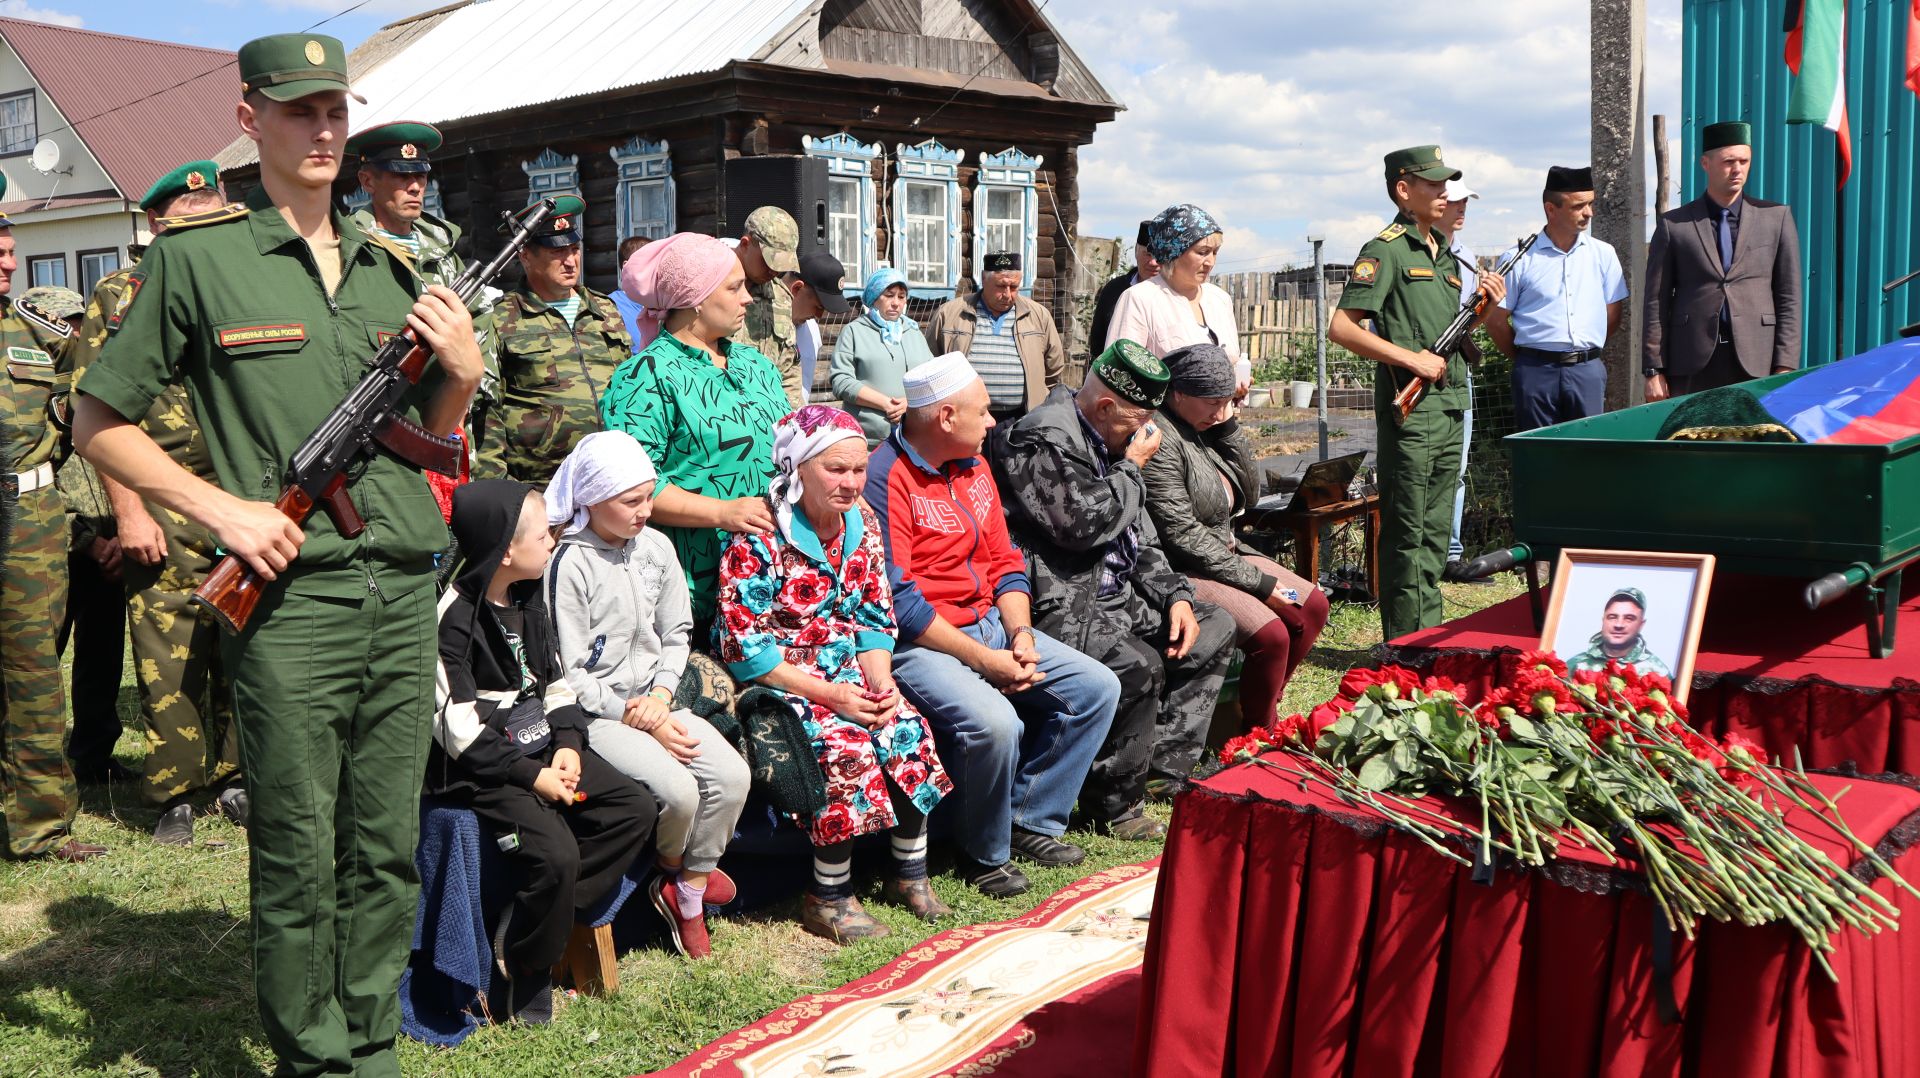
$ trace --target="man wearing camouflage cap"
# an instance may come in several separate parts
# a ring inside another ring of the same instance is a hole
[[[266,582],[244,632],[223,638],[247,783],[253,963],[257,1008],[280,1075],[398,1076],[399,980],[406,963],[417,898],[414,855],[437,664],[434,559],[449,537],[421,468],[383,451],[357,465],[347,492],[367,525],[349,537],[318,513],[302,528],[274,507],[293,453],[365,374],[368,357],[384,337],[410,328],[434,358],[401,402],[406,417],[443,438],[459,428],[484,369],[467,308],[451,290],[422,285],[407,265],[331,205],[349,122],[345,48],[335,38],[303,33],[259,38],[240,47],[237,122],[259,151],[260,183],[244,204],[175,219],[132,274],[132,287],[108,315],[109,341],[82,381],[75,409],[75,443],[94,465],[146,498],[198,522]],[[192,476],[135,425],[176,379],[187,384],[219,485]]]
[[[72,329],[66,322],[9,295],[17,263],[11,223],[0,216],[0,347],[6,355],[6,378],[0,385],[0,492],[10,505],[7,557],[0,569],[0,742],[0,801],[4,801],[7,853],[16,859],[48,856],[67,861],[84,860],[106,852],[103,847],[71,840],[70,832],[78,805],[75,780],[65,753],[66,709],[57,642],[68,592],[68,522],[55,481],[64,434],[57,409],[66,381],[56,367]]]
[[[498,407],[489,406],[475,449],[474,478],[509,476],[519,481],[544,485],[575,444],[586,435],[602,429],[598,399],[614,373],[633,351],[623,317],[610,297],[585,287],[581,270],[585,203],[575,195],[561,195],[538,233],[518,255],[525,279],[519,288],[501,297],[480,323],[496,340],[494,368],[500,372],[502,400]]]
[[[1469,404],[1465,360],[1458,355],[1441,357],[1427,350],[1461,307],[1462,269],[1437,223],[1447,211],[1447,183],[1462,174],[1444,163],[1438,145],[1395,150],[1385,157],[1385,187],[1398,212],[1393,222],[1361,248],[1329,327],[1328,340],[1378,364],[1375,376],[1375,420],[1381,481],[1382,527],[1378,542],[1379,580],[1374,582],[1387,641],[1443,621],[1440,585],[1452,529],[1452,510],[1461,460],[1464,413]],[[1417,375],[1431,386],[1403,424],[1393,401],[1398,388]],[[1496,309],[1506,290],[1503,277],[1482,272],[1479,285],[1492,297],[1487,310]]]
[[[775,206],[763,206],[750,213],[735,251],[746,273],[752,298],[742,327],[732,339],[751,345],[774,362],[790,405],[796,408],[806,405],[812,387],[801,383],[791,295],[782,275],[800,272],[797,250],[799,233],[797,224],[788,212]]]
[[[1221,608],[1195,601],[1192,584],[1168,562],[1146,507],[1141,469],[1159,447],[1162,435],[1149,421],[1164,397],[1171,377],[1165,364],[1136,342],[1120,339],[1096,359],[1079,391],[1056,385],[1042,403],[1012,425],[993,461],[1014,541],[1025,553],[1034,624],[1043,632],[1117,672],[1122,691],[1111,728],[1081,791],[1078,810],[1086,823],[1129,840],[1164,838],[1166,827],[1143,813],[1147,781],[1188,779],[1201,754],[1233,651],[1234,621]]]
[[[110,477],[101,476],[121,551],[120,602],[133,654],[147,752],[141,767],[142,800],[159,811],[153,838],[163,845],[189,845],[193,841],[194,797],[218,789],[213,807],[241,825],[246,823],[248,801],[239,772],[238,741],[217,623],[189,600],[214,563],[217,544],[207,529],[177,511],[147,501]],[[156,399],[138,425],[180,468],[209,483],[217,477],[185,383],[175,378]],[[183,163],[156,181],[140,201],[153,236],[163,236],[172,221],[218,210],[224,205],[213,161]],[[130,288],[134,265],[104,277],[96,286],[78,334],[67,350],[66,361],[77,387],[109,338],[108,320]],[[76,677],[76,719],[79,713],[80,677]]]
[[[1570,671],[1603,671],[1610,662],[1633,668],[1641,675],[1654,674],[1671,679],[1672,671],[1661,657],[1647,646],[1643,634],[1646,622],[1646,600],[1643,590],[1633,587],[1620,587],[1611,594],[1603,608],[1600,630],[1591,639],[1587,650],[1566,660]]]

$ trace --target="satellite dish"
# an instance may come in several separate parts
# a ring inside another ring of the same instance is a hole
[[[61,155],[59,144],[50,138],[43,138],[37,142],[32,151],[30,161],[34,168],[43,173],[54,173],[59,166]],[[71,172],[71,165],[65,172]]]

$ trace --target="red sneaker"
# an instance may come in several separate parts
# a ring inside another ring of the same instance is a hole
[[[734,901],[737,897],[737,888],[735,882],[722,870],[715,868],[709,876],[705,896],[705,903],[715,906],[724,906]]]
[[[676,951],[691,959],[703,959],[711,954],[710,939],[703,913],[692,918],[683,918],[679,913],[675,882],[669,879],[661,881],[651,894],[655,909],[664,918]]]

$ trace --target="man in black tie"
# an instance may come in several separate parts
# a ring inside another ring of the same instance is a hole
[[[1708,181],[1704,195],[1660,217],[1649,248],[1646,274],[1643,364],[1648,402],[1796,369],[1801,359],[1802,285],[1799,240],[1789,207],[1746,196],[1743,190],[1752,165],[1750,126],[1742,121],[1711,124],[1703,132],[1701,164]]]

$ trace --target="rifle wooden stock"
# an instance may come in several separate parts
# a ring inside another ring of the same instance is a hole
[[[230,553],[223,556],[192,595],[191,603],[209,612],[227,632],[238,633],[250,618],[267,583],[242,558]],[[286,489],[275,504],[275,508],[302,527],[318,503],[303,490],[295,485]],[[344,494],[344,475],[334,481]]]

